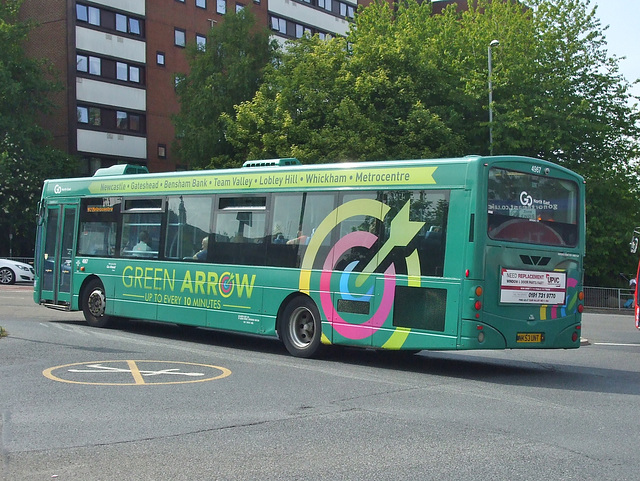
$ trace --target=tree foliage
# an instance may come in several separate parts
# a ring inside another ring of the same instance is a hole
[[[39,116],[53,108],[47,94],[58,88],[47,76],[49,68],[45,62],[27,58],[23,46],[33,25],[18,21],[18,13],[23,0],[7,0],[0,2],[0,88],[0,253],[9,254],[9,234],[13,235],[13,254],[17,256],[29,256],[33,254],[36,208],[44,179],[50,177],[61,177],[65,171],[71,173],[75,172],[75,164],[66,154],[46,146],[50,134],[38,125]]]
[[[268,30],[256,26],[255,18],[248,7],[237,13],[229,12],[222,23],[212,28],[208,34],[205,48],[189,44],[187,51],[190,70],[179,82],[176,89],[181,109],[173,119],[176,130],[177,150],[181,159],[192,168],[225,167],[233,150],[226,138],[223,124],[220,119],[221,114],[233,112],[234,105],[253,97],[261,82],[264,68],[271,60],[276,48],[270,43]]]
[[[453,6],[434,16],[429,3],[406,0],[393,9],[383,0],[360,10],[348,36],[327,41],[306,37],[291,44],[278,62],[268,68],[263,85],[252,99],[237,106],[234,115],[225,114],[227,139],[235,148],[235,164],[247,158],[296,157],[306,163],[333,161],[440,157],[489,153],[488,90],[488,45],[496,38],[501,45],[493,48],[493,122],[494,153],[517,154],[547,159],[579,172],[587,179],[588,227],[587,282],[612,284],[620,272],[629,272],[632,263],[625,244],[640,211],[636,165],[630,160],[638,157],[639,121],[637,106],[632,106],[628,83],[618,71],[619,59],[607,53],[604,29],[586,0],[472,1],[462,13]]]

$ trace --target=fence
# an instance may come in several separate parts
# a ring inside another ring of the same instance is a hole
[[[5,257],[5,259],[7,259],[32,265],[32,267],[34,263],[34,259],[29,257],[17,257],[13,256],[15,257]]]
[[[617,310],[631,310],[633,305],[634,290],[626,288],[585,287],[584,286],[585,299],[584,304],[586,308],[610,309]]]

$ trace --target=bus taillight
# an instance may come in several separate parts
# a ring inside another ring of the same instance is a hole
[[[477,311],[475,315],[476,319],[480,319],[480,315],[479,311],[480,311],[482,307],[482,303],[480,299],[481,295],[482,297],[483,290],[481,286],[477,286],[474,291],[476,298],[474,305],[475,310]]]
[[[582,291],[581,290],[578,294],[578,300],[583,303],[584,299],[584,292]],[[579,305],[578,303],[577,310],[579,314],[583,313],[584,309],[584,305],[581,303]]]

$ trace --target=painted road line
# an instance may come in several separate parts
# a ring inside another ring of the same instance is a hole
[[[225,378],[231,375],[231,371],[224,367],[195,363],[172,361],[134,360],[111,360],[105,361],[75,363],[52,367],[43,371],[43,375],[49,379],[63,383],[110,386],[153,385],[181,384],[211,381]],[[166,380],[170,378],[185,378],[177,380]],[[107,381],[103,381],[106,377]]]

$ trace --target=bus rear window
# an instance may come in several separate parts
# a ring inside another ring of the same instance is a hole
[[[491,168],[489,172],[488,187],[488,234],[491,239],[546,245],[576,246],[578,241],[578,185],[572,181],[520,172],[499,168]]]

